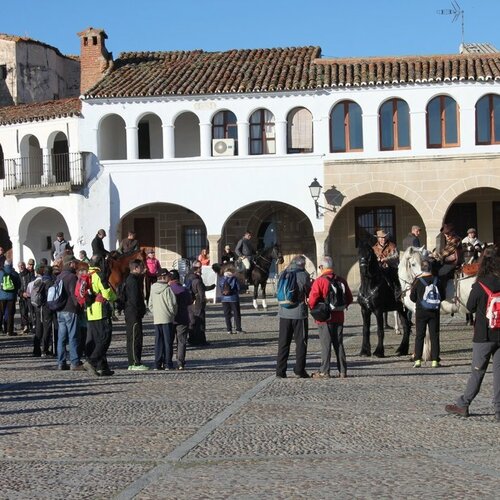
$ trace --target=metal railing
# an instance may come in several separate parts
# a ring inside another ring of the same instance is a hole
[[[4,167],[5,177],[3,190],[5,194],[37,193],[58,191],[69,192],[83,186],[85,180],[84,161],[82,153],[63,153],[48,155],[36,155],[4,160]]]

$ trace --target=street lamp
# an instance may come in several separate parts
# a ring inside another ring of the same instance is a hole
[[[318,200],[321,193],[322,187],[322,186],[317,180],[317,178],[314,178],[313,182],[309,185],[310,194],[314,201],[315,205],[316,214],[316,218],[319,219],[322,215],[319,211],[320,205],[319,207]]]
[[[309,186],[310,193],[313,200],[314,200],[316,213],[316,218],[320,219],[324,214],[320,212],[320,209],[336,213],[336,205],[339,206],[341,205],[335,197],[335,202],[328,202],[333,207],[326,207],[319,204],[318,201],[323,187],[317,180],[315,177],[313,181]],[[340,194],[336,188],[332,185],[332,190],[336,193],[338,193],[334,196],[338,196]]]

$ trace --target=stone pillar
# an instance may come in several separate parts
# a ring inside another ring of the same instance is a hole
[[[321,231],[319,232],[314,232],[314,237],[316,245],[316,262],[314,262],[314,269],[317,275],[317,268],[322,257],[324,255],[329,253],[327,246],[329,235],[329,231]]]
[[[138,159],[138,127],[132,126],[126,126],[126,137],[127,145],[126,143],[127,153],[127,160],[133,160]]]
[[[163,135],[162,133],[163,141],[163,158],[166,159],[175,157],[175,135],[174,133],[175,129],[175,125],[163,125],[162,127]]]
[[[200,156],[203,158],[207,158],[212,156],[212,123],[200,123]]]
[[[287,124],[286,119],[282,121],[276,121],[275,125],[276,135],[276,155],[287,155]]]
[[[22,251],[18,234],[12,235],[9,234],[9,237],[12,243],[12,249],[11,254],[12,264],[15,270],[16,268],[17,270],[16,263],[23,259]]]
[[[220,234],[215,234],[217,235],[208,235],[207,237],[209,244],[210,264],[213,265],[214,263],[218,263],[220,261],[219,250],[219,244],[221,236]]]
[[[243,122],[237,121],[238,137],[238,156],[248,156],[249,152],[249,122]]]
[[[313,152],[316,154],[325,154],[329,152],[329,121],[328,117],[321,117],[313,120]]]
[[[42,186],[46,186],[52,182],[53,182],[52,161],[52,157],[48,148],[42,148],[42,169],[41,182]]]
[[[363,113],[362,117],[363,133],[363,149],[365,153],[372,152],[377,152],[379,149],[379,136],[378,129],[379,131],[378,120],[378,114],[367,114]],[[373,131],[378,131],[374,134]]]
[[[426,248],[431,252],[436,246],[436,239],[439,233],[442,226],[442,222],[433,220],[428,222],[425,227],[426,231],[427,240],[426,244]]]
[[[426,121],[426,111],[425,110],[421,111],[410,111],[410,131],[411,149],[415,151],[425,151],[427,148],[427,132]]]

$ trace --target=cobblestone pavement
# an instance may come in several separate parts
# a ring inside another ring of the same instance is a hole
[[[124,324],[117,321],[109,358],[116,375],[109,378],[92,378],[85,372],[56,371],[54,359],[31,358],[31,338],[27,336],[0,338],[0,498],[100,499],[255,498],[492,498],[500,498],[500,426],[493,420],[491,371],[486,375],[483,390],[473,403],[469,420],[447,415],[443,408],[463,390],[468,375],[471,351],[471,331],[462,317],[443,317],[441,338],[443,367],[414,369],[408,357],[395,357],[400,338],[391,330],[386,333],[386,359],[359,358],[361,323],[358,305],[350,308],[345,330],[349,369],[349,379],[311,380],[292,378],[293,354],[287,379],[274,378],[278,320],[272,299],[268,312],[252,310],[248,297],[244,297],[243,324],[246,334],[229,336],[225,331],[220,305],[209,305],[207,321],[210,347],[188,350],[187,371],[131,372],[126,371]],[[311,326],[307,369],[312,373],[319,366],[319,345],[316,327]],[[144,361],[151,366],[153,357],[152,320],[146,319]]]

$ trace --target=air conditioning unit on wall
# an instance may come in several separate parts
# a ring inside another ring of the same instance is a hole
[[[222,139],[212,139],[212,148],[213,156],[234,156],[235,147],[234,143],[234,139],[230,138],[226,138]]]

